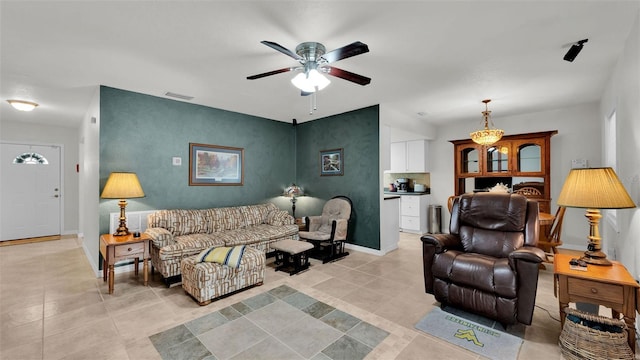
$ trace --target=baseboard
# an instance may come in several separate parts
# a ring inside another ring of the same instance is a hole
[[[379,250],[370,248],[357,245],[353,244],[345,243],[345,248],[347,249],[365,253],[379,256],[383,256],[398,248]]]
[[[85,253],[85,255],[94,273],[95,273],[96,277],[101,277],[102,273],[99,269],[99,265],[97,264],[96,259],[93,259],[93,254],[88,250],[84,241],[84,238],[82,238],[82,247]]]

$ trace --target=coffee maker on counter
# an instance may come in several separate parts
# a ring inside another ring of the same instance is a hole
[[[397,191],[400,192],[407,192],[409,189],[409,183],[410,179],[406,178],[399,178],[396,180],[397,186]]]

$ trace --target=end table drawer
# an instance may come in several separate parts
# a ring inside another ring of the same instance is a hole
[[[575,278],[568,278],[569,286],[569,293],[573,295],[581,296],[619,304],[624,304],[624,287],[621,285],[610,284],[594,281]]]
[[[115,247],[115,257],[121,257],[130,255],[135,254],[144,253],[144,242],[138,242],[140,243],[126,244],[120,245]]]

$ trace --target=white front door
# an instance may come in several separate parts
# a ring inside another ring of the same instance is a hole
[[[1,169],[0,182],[1,205],[0,212],[0,241],[55,235],[59,235],[61,227],[61,211],[60,207],[62,194],[60,185],[61,151],[60,146],[33,145],[2,143],[0,154]]]

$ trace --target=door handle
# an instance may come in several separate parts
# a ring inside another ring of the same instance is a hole
[[[57,193],[55,196],[54,194],[54,198],[58,198],[59,196]]]

